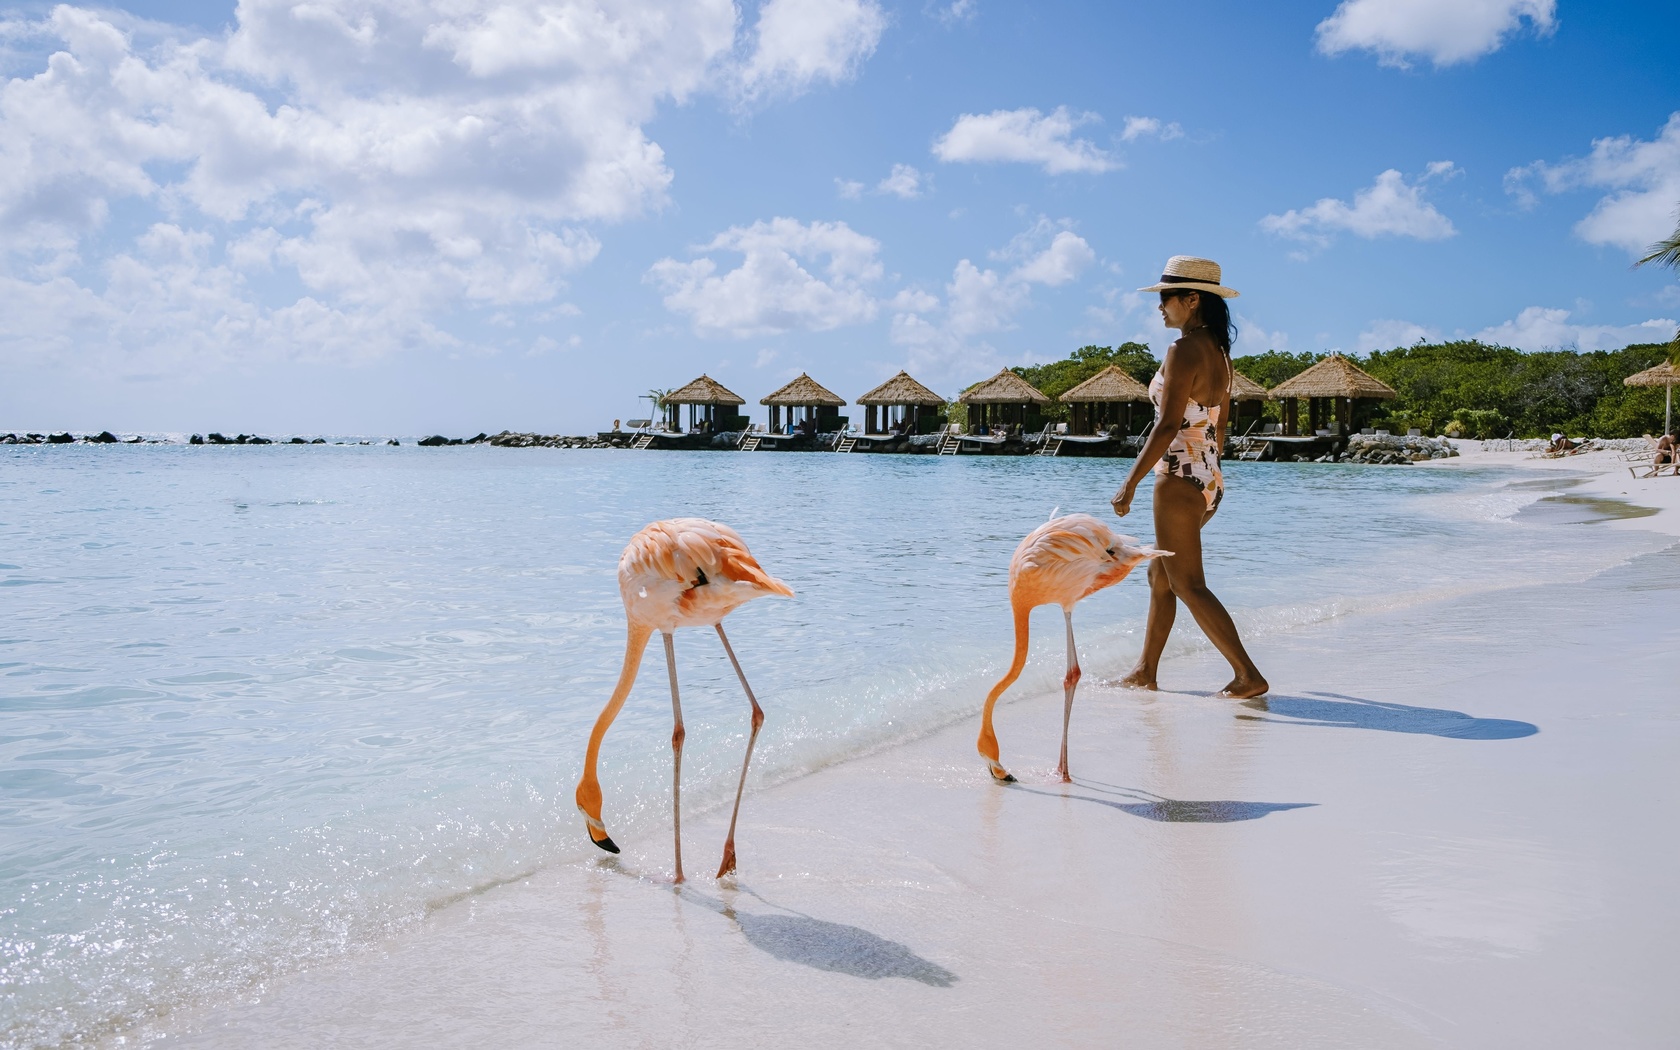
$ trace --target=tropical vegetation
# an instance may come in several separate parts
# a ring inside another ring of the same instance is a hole
[[[1664,390],[1624,386],[1623,378],[1662,362],[1674,350],[1672,344],[1638,344],[1611,351],[1557,350],[1530,352],[1468,340],[1424,343],[1350,357],[1371,374],[1395,389],[1399,397],[1387,402],[1358,402],[1355,425],[1470,437],[1541,436],[1560,430],[1575,436],[1624,437],[1656,432],[1663,424]],[[1114,363],[1147,385],[1160,363],[1144,344],[1126,343],[1118,347],[1082,346],[1063,360],[1013,369],[1052,398]],[[1271,350],[1233,359],[1236,370],[1270,389],[1328,355]],[[1065,418],[1066,405],[1052,401],[1045,418]],[[1265,414],[1274,421],[1281,418],[1282,404],[1268,403]]]

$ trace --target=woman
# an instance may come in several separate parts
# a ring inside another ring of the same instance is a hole
[[[1138,484],[1153,467],[1156,476],[1154,496],[1155,544],[1174,556],[1150,561],[1148,573],[1151,595],[1144,646],[1137,665],[1120,683],[1133,688],[1156,689],[1158,664],[1182,598],[1202,630],[1232,665],[1235,677],[1218,695],[1247,699],[1265,694],[1269,686],[1245,651],[1230,616],[1206,585],[1202,567],[1201,530],[1216,512],[1224,492],[1219,460],[1223,446],[1231,375],[1230,351],[1234,330],[1225,301],[1239,293],[1221,285],[1221,268],[1210,260],[1177,255],[1169,261],[1159,283],[1139,290],[1160,292],[1160,312],[1166,326],[1182,333],[1170,346],[1149,390],[1157,417],[1124,485],[1112,501],[1117,516],[1127,515]]]

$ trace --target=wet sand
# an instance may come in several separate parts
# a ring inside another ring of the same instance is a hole
[[[1255,654],[1276,688],[1267,701],[1239,704],[1207,696],[1226,679],[1225,665],[1208,649],[1164,665],[1158,695],[1085,684],[1074,711],[1071,786],[1054,778],[1061,696],[1012,696],[998,710],[1003,757],[1021,783],[994,786],[975,753],[971,721],[749,796],[741,817],[739,879],[712,880],[728,811],[685,815],[686,886],[671,886],[669,836],[621,841],[625,854],[557,866],[438,909],[426,925],[377,952],[288,979],[209,1014],[169,1019],[165,1047],[765,1046],[1124,1045],[1146,1047],[1660,1046],[1680,1024],[1673,878],[1680,865],[1672,812],[1680,723],[1674,704],[1680,673],[1680,547],[1670,547],[1581,582],[1525,587],[1353,616],[1263,638]],[[1674,508],[1666,492],[1617,480],[1582,457],[1537,466],[1585,476],[1568,494]],[[1560,542],[1591,543],[1595,528],[1677,528],[1668,513],[1560,528]],[[1033,661],[1061,661],[1058,616],[1040,609]]]

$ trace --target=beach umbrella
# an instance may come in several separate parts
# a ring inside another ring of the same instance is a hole
[[[1665,390],[1665,414],[1664,433],[1672,433],[1672,389],[1675,384],[1680,382],[1680,373],[1671,362],[1665,362],[1625,378],[1624,385],[1650,387],[1663,386]]]

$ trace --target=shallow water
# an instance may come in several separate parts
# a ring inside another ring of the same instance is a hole
[[[968,716],[1008,658],[1007,561],[1018,539],[1057,508],[1101,513],[1130,461],[393,448],[65,447],[0,452],[0,988],[0,1041],[46,1046],[117,1031],[198,997],[212,1000],[273,974],[370,944],[461,895],[589,850],[570,799],[587,731],[616,676],[624,632],[613,569],[622,543],[647,520],[687,513],[729,521],[798,598],[756,602],[729,619],[731,639],[768,713],[752,783],[772,783]],[[1589,544],[1522,509],[1567,487],[1512,483],[1505,472],[1240,463],[1228,465],[1229,498],[1206,534],[1209,580],[1252,638],[1344,616],[1525,584],[1587,577],[1666,543],[1645,533],[1595,531]],[[715,638],[687,631],[676,641],[688,734],[683,797],[696,810],[728,799],[746,738],[746,706]],[[615,836],[634,836],[668,818],[670,699],[656,649],[603,754],[607,820]],[[1075,616],[1086,670],[1102,677],[1130,665],[1147,597],[1138,579],[1087,600]],[[1059,679],[1060,626],[1042,609],[1025,690]],[[1126,530],[1150,536],[1146,485]],[[1191,628],[1174,637],[1178,650],[1205,645]]]

